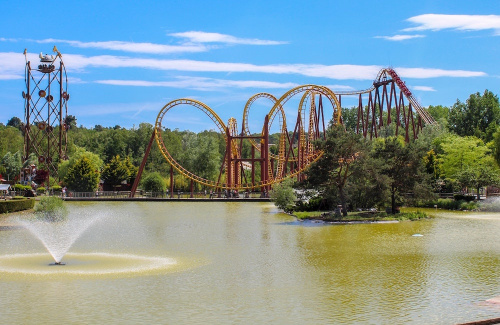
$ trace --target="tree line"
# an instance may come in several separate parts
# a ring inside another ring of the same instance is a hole
[[[417,140],[407,144],[395,135],[393,124],[378,132],[384,136],[369,142],[354,134],[356,107],[342,109],[346,132],[341,135],[337,129],[328,130],[327,140],[316,145],[326,151],[324,158],[308,172],[308,186],[316,186],[331,204],[349,204],[357,206],[374,204],[380,194],[398,204],[405,192],[420,193],[457,190],[466,187],[476,189],[494,181],[500,159],[500,110],[498,96],[487,90],[482,93],[471,94],[465,102],[457,101],[452,107],[431,106],[426,109],[438,122],[439,126],[426,126]],[[132,183],[134,179],[153,131],[153,125],[144,122],[129,130],[120,126],[108,127],[97,125],[93,128],[78,126],[76,117],[70,114],[65,123],[69,125],[67,153],[70,159],[60,163],[59,173],[60,179],[51,179],[52,184],[59,182],[75,190],[96,190],[100,180],[109,188]],[[220,171],[226,148],[223,135],[213,130],[208,130],[197,133],[186,130],[163,129],[162,136],[169,151],[182,166],[200,176],[210,179],[216,178]],[[6,179],[15,179],[28,162],[22,162],[23,134],[23,124],[19,118],[13,117],[4,125],[0,123],[0,174]],[[170,166],[154,143],[146,163],[144,177],[154,174],[165,180],[163,187],[168,186]],[[314,185],[314,181],[319,171],[330,171],[336,178],[326,183]],[[175,190],[189,190],[189,181],[180,175],[175,175]],[[243,142],[243,156],[249,156],[251,148],[249,143]],[[278,143],[278,134],[270,136],[270,143]],[[36,157],[31,157],[30,163],[37,163]],[[405,178],[395,173],[406,173]],[[411,180],[398,184],[402,179]],[[416,191],[414,186],[419,186],[421,190]],[[277,145],[269,150],[276,151]],[[358,173],[364,177],[355,177]]]

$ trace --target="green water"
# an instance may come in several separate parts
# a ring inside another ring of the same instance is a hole
[[[231,203],[132,202],[128,203],[82,203],[86,210],[100,215],[100,220],[88,229],[75,243],[63,260],[67,266],[48,266],[52,261],[42,244],[25,229],[17,228],[0,231],[0,324],[450,324],[496,317],[500,317],[500,306],[486,303],[486,300],[500,295],[500,214],[458,213],[439,214],[436,219],[414,222],[326,226],[298,222],[265,203]],[[150,268],[158,260],[175,262]],[[3,220],[4,224],[14,224],[9,220]]]

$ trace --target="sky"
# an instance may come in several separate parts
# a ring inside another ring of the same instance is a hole
[[[299,85],[312,84],[326,86],[335,91],[357,90],[370,88],[379,70],[392,66],[405,82],[422,106],[437,105],[451,106],[458,100],[463,102],[473,93],[489,90],[498,95],[500,91],[500,1],[426,1],[268,1],[105,1],[21,1],[0,1],[0,8],[3,14],[0,23],[0,123],[6,124],[14,115],[24,120],[24,102],[21,93],[27,89],[24,78],[25,60],[23,52],[27,48],[27,57],[34,67],[38,65],[40,52],[51,54],[54,46],[61,52],[68,76],[68,114],[76,116],[77,124],[89,128],[96,126],[135,128],[142,122],[154,124],[158,114],[164,105],[177,98],[191,98],[205,103],[226,122],[232,116],[241,122],[243,109],[248,99],[256,93],[267,92],[279,98],[287,91]],[[179,107],[166,114],[162,123],[167,127],[198,131],[215,128],[209,118],[196,109]],[[272,105],[262,102],[252,109],[253,127],[257,127]],[[358,100],[342,98],[343,106],[354,106]]]

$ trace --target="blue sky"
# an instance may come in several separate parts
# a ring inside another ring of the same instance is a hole
[[[78,125],[92,127],[96,125],[132,127],[144,122],[154,124],[157,114],[166,103],[177,98],[193,98],[210,106],[225,122],[234,115],[240,122],[245,103],[254,93],[267,92],[279,97],[294,86],[312,84],[328,86],[334,91],[369,88],[381,68],[391,66],[400,74],[422,105],[453,105],[457,99],[465,101],[471,93],[489,90],[500,94],[500,1],[282,1],[89,1],[2,1],[0,8],[2,12],[0,40],[0,122],[5,124],[13,115],[23,119],[24,109],[21,93],[25,88],[23,50],[27,49],[31,61],[37,64],[39,52],[51,54],[54,44],[62,54],[68,72],[70,100],[67,113],[77,117]],[[167,127],[198,131],[212,128],[210,120],[195,110],[178,109],[168,116]],[[253,115],[262,121],[268,107],[263,102]],[[355,105],[356,100],[343,99],[343,106]]]

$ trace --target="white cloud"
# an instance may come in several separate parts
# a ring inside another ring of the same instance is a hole
[[[351,91],[356,90],[353,87],[345,85],[326,85],[324,86],[334,91]]]
[[[85,42],[69,40],[53,39],[36,40],[37,43],[49,43],[53,44],[64,43],[68,44],[74,47],[83,48],[91,48],[112,50],[136,53],[161,54],[183,53],[202,52],[207,51],[207,47],[199,44],[172,45],[168,45],[149,43],[141,43],[117,41],[91,42]]]
[[[378,38],[385,39],[391,41],[400,41],[417,38],[423,38],[426,36],[424,35],[416,34],[414,35],[403,35],[385,36],[377,36],[374,38]]]
[[[0,54],[0,79],[5,80],[24,79],[24,75],[25,65],[26,64],[25,59],[22,53],[6,52]]]
[[[161,87],[186,88],[200,90],[206,90],[234,88],[249,88],[272,89],[289,89],[297,86],[297,84],[291,83],[281,83],[265,81],[255,81],[249,80],[241,81],[194,77],[178,77],[178,80],[172,81],[155,81],[133,80],[98,80],[96,83],[112,85],[125,86],[152,87]]]
[[[414,90],[421,91],[428,91],[432,92],[437,91],[433,88],[428,86],[412,86],[414,87],[410,87]]]
[[[62,58],[69,73],[83,71],[89,68],[131,68],[172,71],[209,72],[242,73],[246,72],[274,74],[292,74],[341,80],[373,80],[384,66],[368,65],[331,65],[309,64],[292,64],[258,65],[243,63],[218,62],[187,60],[173,60],[134,58],[123,56],[113,56],[107,55],[86,57],[82,55],[64,54]],[[450,70],[426,68],[395,68],[402,77],[411,78],[462,77],[482,77],[487,75],[484,71]],[[5,52],[0,54],[0,70],[2,75],[24,77],[24,57],[21,53]],[[28,54],[28,60],[38,63],[38,56],[34,54]],[[250,82],[245,81],[240,87],[249,87]],[[267,87],[275,87],[279,84],[269,83]],[[262,81],[258,82],[263,85]]]
[[[488,75],[484,72],[478,71],[454,70],[435,69],[429,68],[395,68],[396,72],[402,77],[407,78],[427,78],[450,77],[483,77]]]
[[[190,31],[186,32],[174,33],[168,34],[171,36],[188,39],[190,42],[197,43],[219,43],[234,44],[257,45],[275,45],[288,44],[288,42],[266,40],[254,39],[238,38],[230,35],[217,33],[213,33],[198,31]]]
[[[452,29],[470,31],[486,30],[493,29],[496,35],[500,35],[500,15],[457,15],[435,14],[425,14],[423,15],[417,15],[406,20],[417,25],[418,26],[405,29],[402,31],[412,31],[431,30],[436,31],[444,29]]]

